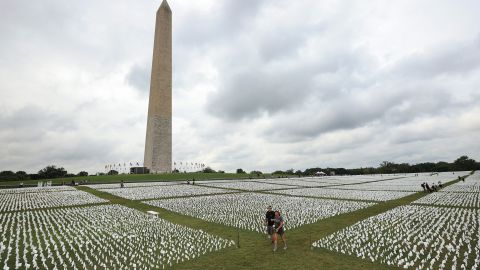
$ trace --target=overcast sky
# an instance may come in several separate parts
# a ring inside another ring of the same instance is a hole
[[[480,161],[480,1],[476,0],[374,0],[370,1],[300,0],[169,0],[173,16],[173,160],[204,163],[215,169],[230,171],[237,169],[268,171],[314,167],[354,167],[377,166],[383,161],[415,163],[429,161],[452,161],[464,154]],[[129,0],[45,0],[41,1],[0,0],[0,170],[24,170],[31,173],[51,164],[64,167],[73,174],[85,169],[90,173],[103,171],[106,164],[143,161],[155,13],[161,1]]]

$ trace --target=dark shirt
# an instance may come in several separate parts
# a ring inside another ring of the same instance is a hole
[[[283,219],[280,215],[278,218],[273,220],[275,224],[274,228],[277,229],[278,229],[283,221]],[[282,228],[283,230],[283,225]]]
[[[267,211],[266,214],[267,225],[269,226],[273,226],[274,224],[275,212],[273,211]]]

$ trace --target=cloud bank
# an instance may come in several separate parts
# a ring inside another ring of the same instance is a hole
[[[476,1],[372,1],[366,2],[336,1],[265,1],[204,0],[200,1],[169,1],[173,12],[174,117],[173,122],[174,160],[200,162],[228,172],[240,167],[249,170],[303,169],[314,166],[354,167],[375,166],[385,160],[396,162],[451,161],[464,154],[480,160],[480,110],[480,3]],[[105,164],[142,160],[143,156],[155,14],[160,2],[117,1],[114,5],[107,1],[70,1],[48,0],[41,3],[20,0],[0,2],[0,144],[0,170],[25,170],[35,172],[49,164],[60,165],[73,172],[87,170],[91,173],[103,171]]]

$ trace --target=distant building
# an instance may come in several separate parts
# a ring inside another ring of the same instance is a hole
[[[149,173],[149,169],[146,167],[131,167],[130,170],[130,174],[147,174]]]

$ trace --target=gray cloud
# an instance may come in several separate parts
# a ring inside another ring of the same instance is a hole
[[[293,109],[303,105],[313,97],[319,96],[326,100],[339,96],[341,91],[350,86],[345,85],[352,78],[344,78],[359,67],[364,60],[350,52],[340,52],[332,56],[322,55],[318,56],[318,60],[295,58],[285,60],[285,64],[279,63],[272,65],[268,63],[253,63],[225,76],[224,80],[217,95],[212,97],[209,104],[209,112],[217,116],[233,120],[245,118],[258,117],[263,113],[274,114],[279,111]],[[323,75],[333,75],[345,80],[334,87],[330,86],[329,77],[324,80]],[[279,52],[276,59],[282,59],[283,53]]]
[[[220,169],[270,170],[314,166],[374,166],[385,160],[399,162],[450,161],[463,154],[479,159],[478,124],[480,73],[480,49],[478,3],[470,1],[406,1],[355,3],[340,1],[246,1],[224,0],[198,3],[169,1],[173,11],[174,123],[174,160],[195,160]],[[91,173],[102,170],[105,164],[142,159],[149,84],[155,12],[161,2],[107,1],[69,1],[48,0],[40,2],[0,1],[0,86],[0,169],[26,169],[34,172],[48,164],[63,166],[72,171],[87,170]]]
[[[174,34],[175,42],[181,46],[187,43],[189,47],[199,47],[213,44],[217,42],[225,41],[230,42],[232,38],[236,36],[241,31],[246,28],[254,22],[257,15],[265,3],[264,1],[247,0],[247,1],[224,0],[216,2],[210,10],[203,12],[195,9],[189,10],[184,18],[179,21],[178,32]]]
[[[18,139],[18,135],[28,137],[26,138],[31,138],[31,136],[38,137],[42,137],[45,132],[52,131],[56,131],[61,132],[71,130],[75,130],[77,127],[74,121],[73,121],[68,117],[54,112],[50,110],[35,106],[27,106],[29,107],[24,107],[16,111],[0,116],[0,126],[4,127],[3,131],[16,131],[10,134]]]
[[[476,104],[473,97],[467,100],[459,100],[455,98],[457,92],[450,89],[456,85],[455,78],[459,72],[473,72],[478,64],[476,58],[478,41],[465,44],[452,44],[452,49],[413,61],[409,59],[399,61],[392,69],[380,72],[376,70],[370,55],[362,51],[337,50],[331,58],[318,57],[315,65],[310,65],[297,58],[300,68],[288,66],[289,62],[293,57],[275,66],[268,66],[268,62],[261,63],[253,69],[239,72],[225,79],[223,90],[211,99],[208,110],[213,115],[231,120],[246,119],[253,119],[267,115],[271,116],[271,123],[264,134],[276,141],[292,141],[313,138],[324,133],[338,130],[358,128],[376,122],[380,122],[387,127],[409,122],[417,118],[428,117],[459,111],[462,107]],[[450,67],[447,63],[462,51],[466,51],[470,61],[463,56]],[[443,73],[443,78],[436,80],[430,76]],[[425,74],[427,67],[437,68],[431,71],[435,73]],[[445,76],[454,76],[446,85]],[[405,78],[407,70],[414,75]],[[280,54],[276,58],[278,62],[283,60]],[[440,62],[445,64],[441,66],[442,72],[438,68]],[[419,79],[417,74],[423,74]]]
[[[38,168],[51,164],[69,166],[76,168],[79,164],[95,161],[99,162],[99,154],[101,154],[109,156],[115,152],[111,142],[102,138],[96,137],[82,131],[72,118],[50,110],[34,106],[30,106],[18,110],[10,114],[0,116],[0,123],[2,129],[0,132],[0,141],[4,142],[2,149],[0,151],[0,163],[3,169],[13,169],[34,171]],[[18,164],[25,164],[23,168],[18,166]]]
[[[151,68],[148,68],[147,65],[133,65],[126,77],[127,82],[138,90],[142,93],[144,94],[148,94],[150,89],[150,78]]]
[[[396,75],[402,75],[408,79],[419,78],[423,78],[430,79],[435,76],[463,75],[463,76],[479,68],[480,66],[480,35],[477,34],[475,39],[468,42],[457,44],[452,44],[446,48],[437,49],[431,52],[427,52],[419,54],[414,54],[410,57],[400,62],[395,68],[392,73]]]

